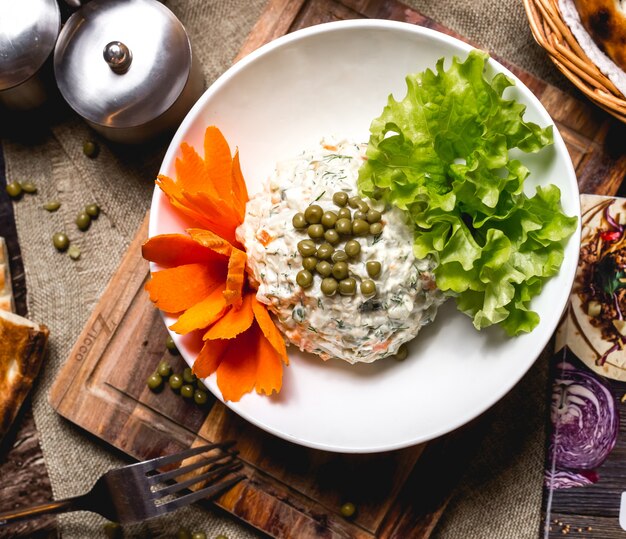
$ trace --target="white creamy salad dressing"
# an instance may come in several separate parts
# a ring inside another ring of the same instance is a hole
[[[413,232],[403,212],[396,208],[387,208],[379,201],[364,199],[372,208],[382,211],[383,232],[378,236],[357,237],[362,247],[360,255],[348,262],[350,274],[357,282],[357,293],[352,296],[325,296],[320,289],[321,276],[315,273],[313,285],[304,290],[296,282],[296,275],[302,268],[302,259],[297,247],[298,242],[308,238],[306,231],[296,230],[292,224],[293,214],[304,211],[313,202],[325,210],[339,211],[332,200],[333,194],[342,190],[350,196],[358,195],[357,186],[358,170],[363,162],[366,145],[331,138],[322,140],[320,147],[304,152],[297,158],[278,163],[275,172],[262,192],[251,198],[246,207],[245,222],[237,229],[237,237],[245,246],[248,257],[248,268],[252,278],[258,285],[257,299],[268,305],[275,315],[278,327],[290,342],[302,350],[320,355],[324,360],[334,356],[352,363],[371,362],[396,353],[400,345],[414,338],[422,326],[432,321],[444,298],[435,285],[432,273],[434,263],[429,260],[417,260],[412,253]],[[373,298],[366,298],[360,293],[358,283],[368,277],[364,263],[377,259],[382,265],[381,274],[375,278],[377,293]],[[334,248],[342,250],[345,239]]]

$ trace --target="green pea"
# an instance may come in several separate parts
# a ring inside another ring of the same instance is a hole
[[[381,234],[383,230],[383,225],[381,222],[377,222],[369,225],[369,233],[375,236]]]
[[[348,275],[348,267],[347,263],[343,262],[338,262],[333,265],[332,274],[335,279],[340,280],[345,279]]]
[[[322,243],[317,250],[317,258],[320,260],[326,260],[330,259],[334,251],[334,247],[328,243]]]
[[[332,199],[334,203],[338,206],[343,207],[347,204],[348,200],[348,194],[344,192],[335,192]]]
[[[10,198],[14,198],[14,199],[19,197],[22,193],[22,187],[20,183],[16,181],[13,181],[7,184],[5,189]]]
[[[395,355],[395,359],[399,361],[401,361],[405,360],[408,356],[408,349],[407,345],[403,343],[398,349]]]
[[[338,218],[339,219],[346,219],[351,220],[352,218],[352,214],[349,208],[342,208],[337,212]]]
[[[361,251],[361,247],[360,243],[356,240],[348,240],[350,241],[346,242],[345,249],[346,254],[350,257],[355,257],[359,255]]]
[[[323,213],[323,209],[318,205],[311,205],[305,210],[304,215],[307,223],[312,224],[316,224],[320,223]]]
[[[362,200],[361,199],[357,205],[357,208],[363,213],[367,214],[367,213],[369,210],[370,209],[368,204],[364,201]]]
[[[344,279],[339,282],[339,291],[341,295],[354,295],[356,291],[356,281],[353,277],[349,277]]]
[[[356,512],[356,508],[354,504],[349,502],[342,504],[340,511],[341,515],[346,518],[350,518],[354,516]]]
[[[62,252],[66,251],[69,246],[70,242],[68,237],[65,233],[57,232],[52,237],[52,241],[54,246],[58,251]]]
[[[168,380],[171,389],[175,390],[179,390],[183,387],[184,381],[182,375],[177,373],[173,373],[169,378],[169,382]]]
[[[381,212],[373,209],[369,209],[366,214],[366,220],[371,224],[379,222],[381,220],[382,216]]]
[[[85,212],[93,219],[97,219],[100,213],[100,208],[97,203],[93,203],[88,205],[85,207]]]
[[[189,384],[184,384],[180,389],[180,393],[183,398],[189,399],[193,398],[194,390],[194,389],[193,385]]]
[[[68,251],[68,256],[73,260],[77,260],[81,257],[81,252],[79,247],[75,245],[70,245]]]
[[[360,290],[363,296],[368,297],[373,297],[376,293],[376,285],[373,280],[367,279],[363,279],[360,284]]]
[[[160,389],[163,383],[163,379],[161,375],[159,375],[157,371],[148,377],[147,382],[148,387],[152,390],[156,390]]]
[[[323,213],[323,215],[321,219],[321,224],[327,229],[328,229],[332,228],[335,224],[338,218],[337,213],[336,213],[332,211],[328,211]]]
[[[33,194],[37,192],[37,188],[35,184],[33,182],[27,181],[22,183],[21,184],[22,189],[25,193],[32,194]]]
[[[193,372],[191,368],[188,367],[183,370],[183,378],[184,382],[188,384],[192,384],[196,382],[197,378]]]
[[[317,258],[313,256],[309,257],[305,257],[302,262],[302,265],[305,270],[310,271],[310,272],[314,270],[318,262]]]
[[[368,261],[366,264],[366,270],[368,275],[373,278],[377,277],[380,273],[382,267],[380,262],[376,261]]]
[[[360,236],[366,235],[370,229],[370,225],[366,221],[361,219],[357,219],[352,222],[352,230],[353,234]]]
[[[98,155],[99,151],[99,148],[96,142],[89,140],[88,140],[83,143],[83,151],[84,155],[90,158],[94,158]]]
[[[307,288],[311,286],[313,282],[313,277],[312,273],[306,270],[300,270],[296,276],[296,281],[299,286],[303,288]]]
[[[162,360],[159,364],[156,372],[161,376],[165,378],[170,376],[172,371],[170,365],[166,360]]]
[[[179,352],[173,339],[170,334],[169,336],[168,334],[166,341],[166,347],[169,352],[173,355],[177,355]]]
[[[208,394],[205,390],[196,389],[193,394],[193,398],[195,403],[199,405],[201,405],[205,404],[208,400]]]
[[[352,223],[349,219],[342,218],[337,221],[335,226],[335,230],[340,234],[347,235],[351,234],[352,230]]]
[[[75,222],[80,231],[85,231],[90,227],[91,221],[91,217],[85,212],[80,212],[77,216],[75,220]]]
[[[60,208],[61,204],[59,201],[50,201],[45,203],[44,203],[42,207],[47,211],[51,212],[55,212]]]
[[[314,242],[310,240],[301,240],[297,245],[298,250],[300,254],[304,257],[309,257],[315,255],[316,251],[316,246]]]
[[[323,279],[321,283],[320,288],[323,294],[327,296],[333,296],[336,292],[338,287],[338,283],[333,277],[328,277]]]
[[[348,203],[348,204],[351,208],[356,209],[359,207],[359,202],[360,204],[361,200],[358,196],[353,196],[349,198]]]
[[[123,535],[123,533],[121,525],[115,522],[108,522],[103,525],[104,534],[107,539],[120,539]]]
[[[176,539],[192,539],[191,534],[191,533],[188,528],[184,527],[181,527],[177,530]]]
[[[323,237],[324,235],[324,229],[323,225],[319,224],[312,224],[308,226],[307,232],[310,238],[314,239],[318,239]]]
[[[341,262],[345,262],[347,261],[349,257],[348,256],[344,250],[336,250],[333,254],[331,258],[334,263]]]
[[[308,224],[304,215],[304,214],[299,212],[294,215],[292,219],[292,225],[297,229],[302,229],[306,228]]]
[[[322,261],[321,261],[317,264],[316,269],[317,273],[323,277],[328,277],[331,275],[332,271],[332,266],[328,261],[324,260]]]
[[[324,234],[324,238],[329,244],[334,245],[338,244],[340,240],[339,233],[334,229],[328,229],[330,230],[326,230]]]
[[[197,532],[199,531],[192,533],[192,538],[190,539],[207,539],[207,537],[205,533],[203,532]]]
[[[367,216],[367,213],[362,212],[361,210],[356,210],[353,215],[353,219],[355,220],[359,219],[360,220],[366,220]]]

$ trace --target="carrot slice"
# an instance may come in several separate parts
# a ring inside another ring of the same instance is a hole
[[[237,401],[245,394],[251,391],[255,387],[257,368],[257,352],[255,348],[257,341],[258,327],[256,324],[233,341],[224,355],[217,369],[217,384],[225,401]]]
[[[228,272],[226,282],[226,288],[224,294],[227,304],[232,305],[236,308],[240,308],[242,301],[242,293],[245,277],[245,273],[247,257],[246,253],[233,247],[231,253],[228,264]]]
[[[245,206],[249,199],[247,188],[241,169],[240,163],[239,152],[236,150],[232,164],[232,189],[236,204],[236,208],[243,222],[245,212]]]
[[[154,272],[151,279],[145,286],[152,300],[158,308],[166,312],[177,313],[188,309],[200,300],[209,296],[218,288],[220,294],[224,288],[225,266],[200,264],[189,264]]]
[[[142,246],[142,255],[144,259],[154,262],[165,267],[170,267],[196,263],[203,263],[208,264],[219,263],[224,264],[226,261],[225,257],[197,243],[189,236],[182,234],[162,234],[148,239]]]
[[[289,361],[284,340],[281,334],[274,323],[265,305],[259,302],[255,296],[252,303],[253,312],[260,328],[267,339],[285,364],[289,364]]]
[[[252,308],[252,301],[253,293],[246,295],[243,300],[241,308],[231,308],[227,313],[211,326],[211,327],[205,334],[203,340],[230,339],[236,337],[243,332],[250,328],[254,320],[254,314]]]
[[[204,157],[205,165],[213,187],[223,200],[232,205],[233,200],[232,193],[232,173],[231,175],[232,163],[231,152],[228,143],[219,129],[214,126],[210,126],[205,130],[204,145]]]
[[[210,182],[205,164],[203,160],[193,147],[184,142],[180,146],[182,157],[176,159],[175,166],[177,177],[177,182],[183,191],[193,192],[208,191],[213,189],[212,181]]]
[[[180,334],[186,334],[197,329],[202,329],[207,327],[214,323],[224,314],[228,307],[222,293],[225,287],[223,282],[201,301],[188,308],[170,328],[174,331]]]
[[[229,340],[214,340],[205,342],[203,347],[195,360],[192,369],[194,374],[200,378],[205,378],[217,370],[222,359],[223,354],[231,343]]]
[[[156,183],[167,197],[171,205],[187,217],[191,219],[199,225],[209,229],[214,225],[213,221],[203,214],[201,209],[194,205],[193,202],[185,199],[182,191],[171,178],[159,174]]]
[[[232,244],[217,234],[209,230],[195,228],[191,228],[186,230],[190,237],[201,245],[225,256],[230,257],[233,249]]]
[[[272,345],[260,331],[258,334],[257,355],[257,367],[255,388],[258,394],[264,393],[267,395],[271,395],[273,391],[279,392],[282,385],[282,376],[283,368],[280,355],[276,351]]]

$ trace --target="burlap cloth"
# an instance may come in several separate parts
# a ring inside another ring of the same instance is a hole
[[[69,114],[50,128],[42,140],[33,145],[24,145],[8,137],[4,142],[8,181],[30,179],[39,186],[39,197],[27,197],[15,205],[17,226],[26,272],[30,318],[47,324],[51,331],[51,353],[33,397],[34,415],[56,499],[84,492],[101,473],[128,460],[58,416],[48,404],[47,395],[54,378],[149,207],[154,178],[164,151],[165,145],[129,151],[111,148],[103,140],[99,157],[91,161],[82,154],[82,142],[93,134],[84,123]],[[435,537],[458,538],[511,538],[536,537],[539,529],[546,414],[546,364],[538,361],[521,383],[495,407],[488,433],[435,532]],[[520,0],[437,0],[413,1],[408,3],[477,44],[557,85],[570,89],[532,39]],[[166,3],[186,26],[202,65],[208,85],[228,67],[264,7],[265,0],[230,0],[226,1],[172,0]],[[221,512],[192,508],[144,525],[155,536],[174,533],[182,521],[212,536],[223,532],[231,538],[259,536],[257,532]],[[84,252],[80,260],[73,262],[50,249],[50,237],[56,230],[76,230],[73,222],[78,209],[95,200],[106,211],[89,231],[72,239]],[[89,513],[77,513],[61,518],[60,528],[64,537],[102,537],[102,519]],[[56,213],[42,215],[42,200],[62,199],[63,207]]]

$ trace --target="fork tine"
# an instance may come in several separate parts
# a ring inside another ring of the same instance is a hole
[[[180,461],[195,455],[217,449],[226,450],[234,445],[236,442],[232,440],[219,443],[215,443],[190,449],[176,454],[159,457],[146,461],[137,463],[130,466],[128,466],[133,468],[148,472],[172,463]]]
[[[213,456],[169,471],[155,474],[147,477],[147,481],[151,484],[165,481],[194,470],[225,459],[224,465],[232,461],[239,452],[229,452],[224,454]]]
[[[237,475],[231,479],[211,485],[203,489],[185,495],[163,504],[159,505],[159,512],[163,513],[172,511],[188,505],[202,499],[213,499],[226,491],[239,482],[247,477],[243,475]]]
[[[238,462],[236,463],[228,463],[221,465],[212,466],[211,469],[204,473],[186,480],[165,487],[151,492],[151,498],[161,498],[167,495],[175,493],[187,488],[195,484],[210,480],[216,481],[224,477],[230,473],[237,471],[243,468],[243,464]]]

